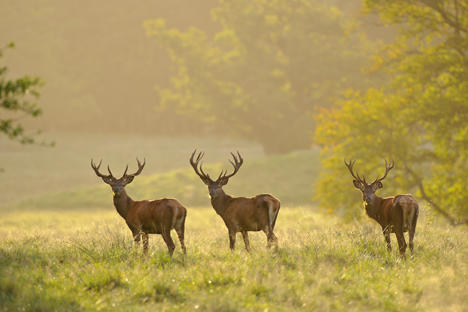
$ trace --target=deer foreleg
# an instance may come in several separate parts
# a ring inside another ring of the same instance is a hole
[[[236,238],[236,233],[233,231],[229,231],[229,235],[230,247],[231,250],[234,250],[235,246]]]
[[[139,247],[140,240],[141,238],[140,231],[132,231],[134,241],[134,245],[137,247]]]
[[[142,233],[143,243],[143,250],[144,254],[147,254],[148,252],[148,234],[146,233]]]
[[[388,227],[384,228],[383,229],[383,234],[387,245],[387,249],[390,253],[392,249],[391,245],[390,232],[390,231]]]
[[[246,252],[250,252],[250,246],[249,242],[248,233],[247,231],[243,231],[242,234],[246,250],[248,251]]]

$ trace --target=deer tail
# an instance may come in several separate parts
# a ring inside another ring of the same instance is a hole
[[[187,210],[182,206],[176,206],[174,210],[174,227],[177,231],[181,230],[180,231],[184,232],[186,216],[187,214]]]
[[[277,206],[274,201],[269,200],[265,200],[264,203],[265,206],[267,210],[268,219],[268,223],[270,230],[273,230],[274,229],[278,213],[279,213],[280,205],[279,201]]]
[[[416,226],[419,213],[419,207],[417,203],[415,203],[413,207],[410,221],[411,223],[411,230],[414,231],[415,231]]]
[[[403,231],[408,231],[414,226],[415,220],[417,220],[418,211],[418,207],[417,202],[416,202],[410,197],[406,196],[398,197],[394,205],[397,208],[401,211],[402,215],[403,227]]]

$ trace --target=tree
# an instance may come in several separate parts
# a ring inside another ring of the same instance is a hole
[[[2,113],[0,120],[0,132],[12,140],[16,140],[23,144],[34,143],[35,141],[34,134],[27,133],[21,123],[24,117],[30,116],[34,118],[40,115],[42,111],[35,101],[39,96],[38,88],[41,84],[40,78],[25,76],[12,80],[7,78],[8,67],[0,65],[0,106]],[[2,57],[5,48],[13,48],[15,44],[11,43],[0,49],[0,57]]]
[[[318,184],[317,196],[324,206],[334,211],[340,207],[349,215],[356,215],[358,210],[351,208],[359,200],[359,196],[353,191],[351,181],[342,162],[343,158],[356,158],[361,160],[357,166],[369,174],[379,174],[383,165],[383,158],[394,158],[396,164],[392,179],[383,190],[389,194],[397,192],[414,190],[453,225],[468,224],[468,130],[468,1],[457,0],[448,2],[424,0],[410,1],[394,1],[366,0],[367,11],[378,13],[383,21],[398,28],[399,33],[394,42],[386,46],[375,59],[376,68],[386,72],[391,78],[390,82],[377,89],[370,89],[363,93],[355,92],[349,94],[347,100],[337,103],[333,109],[322,112],[319,118],[320,125],[316,130],[315,141],[323,146],[324,171]]]
[[[225,0],[212,13],[213,19],[220,24],[220,29],[211,37],[207,33],[192,27],[185,31],[168,28],[165,21],[160,19],[145,22],[147,33],[166,48],[177,67],[177,75],[173,77],[168,88],[158,88],[161,106],[189,116],[199,121],[202,127],[218,134],[244,137],[260,143],[266,152],[277,153],[310,146],[310,136],[314,127],[312,116],[315,108],[328,106],[333,98],[339,95],[343,86],[358,88],[365,83],[359,67],[364,62],[366,53],[363,44],[363,38],[349,31],[351,20],[336,8],[318,0],[271,1],[259,0]]]

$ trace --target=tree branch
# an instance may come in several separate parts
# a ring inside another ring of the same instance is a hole
[[[462,27],[459,22],[457,18],[453,19],[449,12],[444,10],[439,4],[438,0],[433,2],[426,0],[422,0],[421,2],[432,9],[439,13],[442,18],[445,22],[448,25],[455,29],[455,32],[459,34],[461,32],[467,33],[467,30]]]
[[[420,177],[411,169],[409,167],[405,162],[404,164],[405,170],[412,176],[416,183],[423,199],[430,204],[431,207],[448,220],[448,221],[452,226],[467,225],[468,227],[468,219],[462,220],[458,220],[452,216],[447,212],[444,210],[436,203],[429,197],[425,191],[422,178]]]

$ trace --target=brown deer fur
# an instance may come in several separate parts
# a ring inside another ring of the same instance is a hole
[[[198,170],[198,165],[204,153],[199,153],[195,161],[194,161],[195,150],[191,155],[190,162],[196,173],[208,187],[212,205],[217,214],[221,216],[228,230],[231,251],[235,248],[236,234],[241,231],[243,238],[246,250],[250,252],[250,246],[248,236],[248,231],[263,231],[267,237],[267,246],[269,247],[273,244],[277,246],[277,239],[273,231],[275,226],[276,220],[280,207],[280,201],[271,195],[267,194],[263,194],[248,198],[244,197],[232,197],[226,194],[221,188],[228,183],[229,178],[236,174],[243,162],[243,160],[238,152],[238,159],[233,153],[234,162],[230,161],[234,167],[234,171],[231,175],[226,175],[227,172],[221,172],[217,180],[213,181],[209,176],[203,172],[202,165]]]
[[[362,180],[357,173],[355,175],[352,167],[356,161],[350,161],[349,163],[345,163],[351,174],[355,179],[353,182],[354,186],[360,190],[363,195],[363,199],[366,203],[365,209],[368,216],[376,221],[380,224],[389,251],[391,251],[391,246],[390,233],[395,233],[398,242],[400,254],[404,257],[407,245],[404,236],[404,232],[409,232],[409,246],[412,254],[414,246],[413,242],[419,210],[418,204],[412,195],[407,194],[384,198],[379,197],[374,193],[383,186],[382,181],[393,167],[393,162],[389,167],[386,161],[386,171],[383,177],[377,179],[368,185],[364,177]]]
[[[145,164],[141,164],[137,159],[139,169],[134,175],[126,175],[128,165],[123,176],[119,179],[114,178],[108,166],[109,175],[104,175],[99,172],[100,163],[96,166],[91,160],[91,165],[97,176],[102,178],[105,183],[110,184],[114,193],[113,199],[114,205],[118,213],[125,221],[132,233],[136,245],[139,245],[141,236],[143,239],[143,248],[145,255],[148,250],[148,234],[161,234],[168,248],[169,254],[172,256],[175,246],[170,234],[171,229],[175,229],[179,238],[182,250],[186,254],[186,248],[184,242],[184,236],[185,220],[187,212],[185,207],[180,204],[177,200],[165,198],[151,201],[146,200],[138,201],[132,200],[127,194],[124,187],[134,180],[132,179],[141,172]]]

